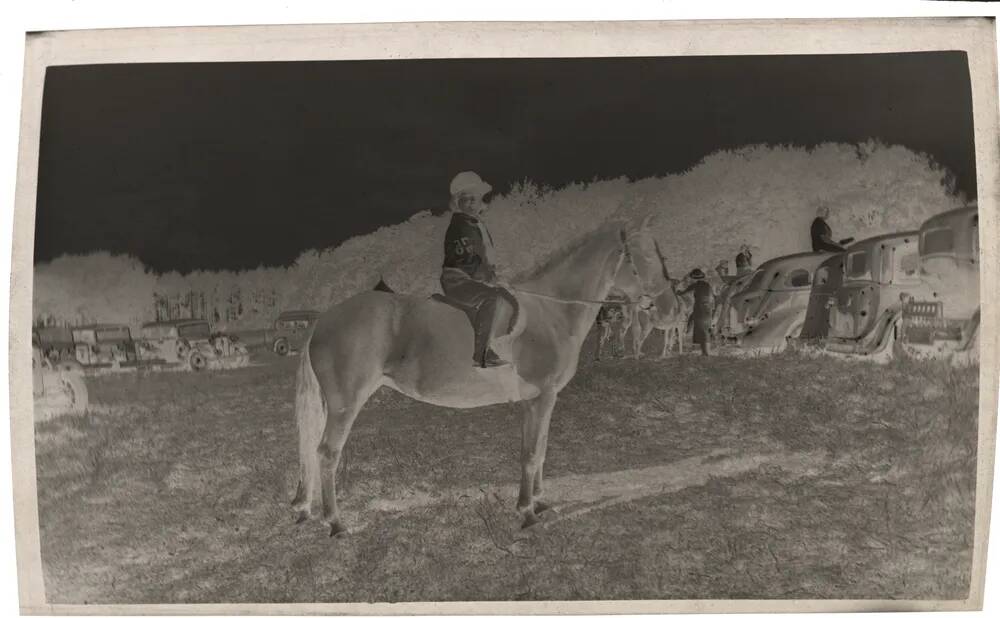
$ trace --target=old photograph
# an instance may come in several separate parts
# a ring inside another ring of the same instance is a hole
[[[37,164],[29,196],[30,321],[32,406],[25,410],[44,602],[53,605],[745,600],[977,602],[985,528],[977,532],[984,441],[992,443],[996,403],[981,416],[980,372],[997,329],[980,310],[984,255],[996,259],[979,219],[996,221],[996,162],[976,146],[983,116],[996,131],[996,98],[979,106],[972,57],[962,46],[962,28],[995,43],[992,21],[949,21],[955,46],[826,52],[797,49],[743,52],[305,58],[52,62],[38,74]]]

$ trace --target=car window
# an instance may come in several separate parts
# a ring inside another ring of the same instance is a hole
[[[73,336],[74,342],[79,343],[92,344],[96,343],[96,339],[95,332],[91,330],[80,330],[76,331],[73,331]]]
[[[790,287],[797,288],[809,286],[811,283],[811,279],[809,271],[805,269],[796,269],[791,271],[786,278],[786,284]]]
[[[922,247],[921,251],[925,254],[946,253],[950,253],[954,251],[954,232],[949,228],[936,228],[924,232],[922,236]]]
[[[179,337],[188,338],[208,338],[211,334],[209,325],[206,323],[197,323],[193,324],[182,325],[178,327],[178,333]]]
[[[866,251],[860,251],[849,254],[846,261],[846,274],[848,278],[863,278],[869,273],[868,256]]]
[[[125,339],[129,339],[129,331],[127,327],[122,327],[120,328],[102,329],[96,333],[98,341],[119,341]]]
[[[172,327],[167,325],[160,325],[158,326],[147,326],[142,329],[142,334],[144,338],[155,339],[160,339],[172,337],[173,335]]]

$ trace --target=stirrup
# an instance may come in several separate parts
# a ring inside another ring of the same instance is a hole
[[[494,352],[490,349],[487,349],[481,360],[474,360],[474,364],[478,367],[483,368],[491,368],[509,365],[509,362],[501,358]]]

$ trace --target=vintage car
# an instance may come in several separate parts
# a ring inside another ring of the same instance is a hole
[[[271,335],[272,339],[272,350],[277,354],[282,356],[300,350],[320,313],[312,310],[283,311],[274,322],[274,331]]]
[[[65,326],[41,326],[33,329],[33,341],[38,345],[41,352],[45,357],[53,361],[59,361],[67,359],[75,359],[75,346],[71,329]]]
[[[33,333],[32,348],[32,376],[34,415],[34,421],[40,422],[68,414],[76,414],[84,412],[88,405],[88,392],[82,369],[71,359],[67,362],[55,362],[45,354],[37,333]]]
[[[972,207],[952,210],[928,219],[921,227],[919,234],[919,276],[927,287],[921,293],[910,292],[903,303],[900,330],[901,351],[912,355],[927,357],[949,357],[956,363],[978,361],[978,332],[980,313],[978,208]]]
[[[859,241],[849,246],[843,256],[843,279],[841,285],[827,302],[829,307],[828,330],[824,350],[834,353],[891,358],[894,353],[903,295],[927,296],[929,292],[919,273],[918,232],[912,231],[879,236]]]
[[[140,362],[164,368],[199,371],[207,369],[232,368],[246,366],[249,362],[249,353],[244,345],[231,336],[213,332],[207,320],[198,319],[181,319],[169,321],[147,323],[142,326],[140,338],[137,347]]]
[[[779,348],[784,346],[786,337],[797,333],[803,321],[814,270],[830,254],[816,253],[798,253],[772,259],[764,263],[753,273],[740,291],[732,295],[728,303],[724,336],[735,339],[742,347],[759,348]]]
[[[86,368],[116,368],[134,366],[137,360],[135,344],[133,340],[128,326],[121,324],[89,324],[91,325],[76,326],[71,329],[74,346],[74,354],[77,361]]]
[[[773,259],[763,263],[746,289],[733,297],[732,306],[739,309],[738,316],[743,329],[739,336],[739,343],[742,348],[778,351],[785,347],[789,339],[798,337],[804,324],[815,271],[825,261],[829,258],[831,254],[810,252],[794,254]]]
[[[813,284],[810,294],[803,327],[799,337],[800,342],[812,342],[824,340],[829,334],[829,318],[833,300],[837,291],[841,286],[843,279],[843,271],[844,253],[836,253],[820,264],[814,275]]]

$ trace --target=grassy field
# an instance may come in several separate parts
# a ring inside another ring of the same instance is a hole
[[[295,485],[294,357],[218,374],[111,375],[90,381],[93,412],[36,425],[41,544],[48,601],[58,603],[281,602],[618,599],[831,598],[955,599],[967,596],[973,536],[978,372],[933,363],[901,362],[885,367],[802,358],[790,353],[764,359],[687,356],[665,360],[585,362],[556,405],[545,471],[559,513],[529,532],[520,532],[513,506],[518,470],[519,412],[511,405],[464,412],[422,405],[385,389],[376,394],[354,427],[341,473],[342,505],[353,535],[333,541],[317,521],[295,526],[288,504]]]

